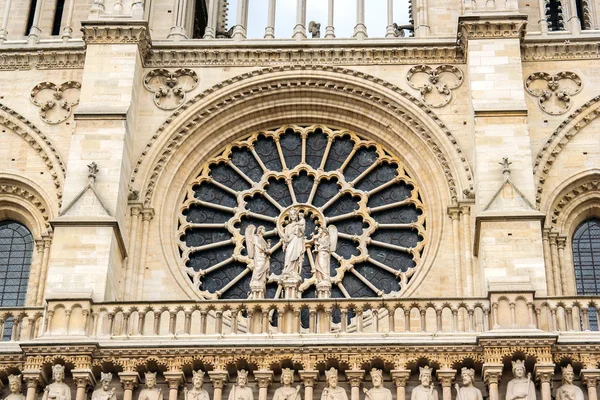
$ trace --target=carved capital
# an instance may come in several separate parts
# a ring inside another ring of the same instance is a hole
[[[493,384],[498,385],[500,382],[502,376],[503,364],[489,363],[483,364],[483,369],[482,373],[485,384],[489,386]]]
[[[597,387],[598,383],[600,380],[600,370],[598,369],[582,369],[580,374],[581,380],[587,387]]]
[[[461,212],[461,208],[457,206],[450,206],[452,207],[448,207],[447,211],[449,216],[451,219],[452,220],[459,220],[460,218]]]
[[[76,384],[77,388],[85,388],[90,385],[95,386],[96,381],[94,375],[90,369],[74,369],[70,371]]]
[[[523,40],[525,35],[527,23],[527,16],[522,14],[506,15],[493,15],[488,14],[484,15],[468,15],[459,17],[459,22],[458,35],[461,46],[464,41],[471,39],[504,38],[517,38]]]
[[[442,387],[451,387],[453,381],[454,381],[456,374],[456,370],[452,369],[441,369],[436,372],[436,375]]]
[[[181,371],[167,371],[163,373],[163,374],[168,384],[170,390],[171,389],[178,389],[181,384],[183,380],[183,372]]]
[[[555,364],[549,363],[551,364],[543,364],[537,363],[534,368],[534,374],[536,379],[541,383],[550,383],[554,374]]]
[[[363,381],[365,372],[362,370],[347,370],[345,373],[347,379],[351,387],[359,387],[362,382]]]
[[[254,376],[258,383],[259,388],[268,388],[268,386],[272,383],[273,379],[273,375],[274,375],[272,371],[260,370],[254,372]]]
[[[229,379],[229,375],[228,375],[227,371],[219,370],[217,371],[209,371],[208,373],[211,381],[213,385],[214,389],[223,389],[223,388],[227,383]]]
[[[24,370],[22,374],[23,375],[23,379],[26,383],[28,389],[34,388],[37,391],[40,385],[43,381],[43,379],[41,375],[41,370],[37,369],[32,369],[34,370]]]
[[[411,371],[402,369],[400,370],[394,370],[390,371],[392,379],[397,387],[406,387],[406,383],[410,377]]]
[[[83,39],[87,45],[94,44],[137,44],[143,59],[145,58],[151,46],[151,41],[147,21],[128,21],[124,23],[94,20],[95,21],[82,21],[82,25]]]
[[[123,372],[119,372],[118,374],[124,390],[128,390],[133,391],[140,381],[139,374],[136,372],[130,371],[127,371]]]
[[[305,387],[310,386],[310,387],[314,387],[319,377],[319,371],[315,370],[301,370],[303,371],[299,371],[299,374]]]

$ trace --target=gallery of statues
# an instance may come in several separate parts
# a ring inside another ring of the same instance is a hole
[[[600,365],[600,0],[0,0],[0,400],[598,400]]]

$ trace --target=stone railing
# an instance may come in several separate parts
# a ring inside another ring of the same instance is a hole
[[[279,335],[299,336],[306,335],[365,335],[385,337],[392,335],[443,337],[447,334],[458,335],[470,341],[483,332],[498,330],[535,330],[560,333],[598,331],[598,306],[600,298],[586,297],[565,297],[533,298],[533,293],[493,293],[487,298],[455,299],[330,299],[266,300],[139,302],[117,302],[95,303],[89,300],[49,300],[45,308],[0,308],[0,323],[3,341],[22,341],[61,336],[85,339],[118,340],[130,337],[192,339],[198,337],[231,338],[253,335],[272,337]]]

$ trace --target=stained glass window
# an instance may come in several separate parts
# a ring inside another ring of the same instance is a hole
[[[577,293],[580,295],[596,295],[600,294],[600,219],[589,219],[581,224],[576,230],[573,236],[572,246]],[[597,314],[595,310],[590,310],[589,314],[590,324],[590,329],[594,330],[598,330]]]

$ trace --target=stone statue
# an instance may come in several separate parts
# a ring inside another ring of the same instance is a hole
[[[530,380],[530,374],[525,376],[526,371],[524,361],[518,360],[512,362],[512,369],[514,377],[512,380],[508,382],[506,393],[506,400],[536,400],[536,395],[534,383]]]
[[[321,400],[348,400],[347,394],[345,390],[337,385],[338,383],[338,370],[334,368],[330,368],[332,369],[325,371],[327,382],[327,387],[323,391],[321,396]]]
[[[310,21],[309,24],[309,32],[311,33],[311,37],[314,38],[320,38],[320,30],[321,24],[315,21]]]
[[[291,385],[294,379],[294,371],[288,368],[284,368],[282,371],[281,380],[281,386],[275,391],[273,396],[273,400],[301,400],[300,389],[301,387],[298,385],[295,389]]]
[[[45,388],[42,400],[71,400],[71,391],[69,387],[63,382],[65,377],[65,367],[59,364],[55,364],[52,368],[52,376],[54,382],[50,384]]]
[[[233,386],[232,390],[230,391],[228,400],[253,400],[253,394],[252,389],[246,386],[248,381],[248,372],[242,369],[238,371],[237,376],[237,384]]]
[[[480,390],[474,386],[474,382],[475,370],[467,368],[462,368],[461,375],[463,383],[463,387],[460,389],[458,384],[454,384],[457,391],[457,400],[483,400],[482,394]]]
[[[207,391],[202,388],[204,375],[205,373],[201,370],[195,371],[193,370],[192,384],[193,386],[191,390],[187,390],[187,387],[184,391],[184,400],[209,400],[209,395]]]
[[[95,390],[92,394],[92,400],[117,400],[115,392],[115,388],[109,389],[113,377],[112,373],[101,373],[100,388]]]
[[[556,394],[556,400],[584,400],[584,395],[582,390],[578,386],[573,385],[574,373],[572,366],[570,364],[562,368],[562,386],[557,389]]]
[[[292,208],[289,213],[289,222],[284,231],[284,235],[282,239],[283,243],[283,249],[285,253],[284,267],[282,273],[282,278],[289,278],[300,279],[300,273],[304,259],[305,247],[305,235],[306,223],[303,213],[299,213],[296,209]]]
[[[336,250],[338,237],[337,228],[331,224],[326,230],[320,226],[317,227],[316,235],[310,240],[314,242],[313,252],[316,253],[315,262],[315,270],[314,272],[318,283],[326,281],[329,282],[331,278],[330,273],[330,266],[331,254]]]
[[[370,371],[371,379],[374,387],[369,390],[365,388],[363,390],[365,394],[365,400],[392,400],[392,394],[390,390],[383,387],[383,381],[382,370],[376,369],[374,368]]]
[[[419,368],[419,379],[421,384],[413,389],[411,395],[411,400],[438,400],[438,394],[437,390],[435,390],[432,378],[433,369],[427,366]]]
[[[163,396],[161,388],[156,388],[156,373],[148,372],[145,375],[146,384],[146,388],[142,389],[138,396],[138,400],[163,400]]]
[[[10,393],[4,400],[25,400],[25,396],[21,393],[22,381],[22,375],[9,375],[8,377]]]
[[[271,254],[270,243],[264,240],[265,227],[259,226],[257,230],[254,225],[249,225],[246,229],[245,234],[248,257],[252,258],[254,262],[254,267],[250,283],[252,293],[262,293],[262,296],[257,296],[263,298],[264,298],[264,292],[266,287],[267,277],[270,270],[270,256]]]

